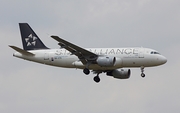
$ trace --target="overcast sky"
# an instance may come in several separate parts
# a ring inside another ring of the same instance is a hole
[[[52,0],[48,1],[40,0],[1,0],[0,7],[0,35],[1,39],[0,46],[1,50],[0,65],[0,113],[50,113],[118,113],[122,112],[127,113],[180,113],[180,73],[180,51],[180,4],[180,0],[70,0]],[[15,51],[8,47],[8,45],[14,45],[22,48],[22,44],[18,24],[26,21],[31,26],[46,45],[51,48],[58,48],[58,43],[49,37],[52,35],[57,35],[69,41],[82,47],[136,47],[134,46],[151,48],[158,51],[162,54],[167,57],[168,61],[166,64],[158,67],[145,68],[146,78],[140,77],[140,68],[135,68],[131,69],[132,73],[130,79],[126,80],[115,79],[104,74],[100,74],[101,82],[98,84],[93,81],[94,75],[85,76],[81,70],[53,67],[27,61],[13,57],[12,55]]]

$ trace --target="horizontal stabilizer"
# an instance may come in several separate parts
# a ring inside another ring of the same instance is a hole
[[[30,52],[24,50],[15,46],[10,46],[10,45],[8,46],[20,53],[24,55],[30,56],[34,56],[34,54]]]

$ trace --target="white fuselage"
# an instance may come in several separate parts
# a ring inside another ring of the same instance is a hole
[[[96,64],[93,64],[89,65],[89,69],[96,70],[109,70],[121,68],[126,67],[142,67],[140,66],[147,67],[156,66],[164,64],[167,61],[165,57],[161,55],[156,51],[151,49],[139,47],[135,48],[97,48],[85,49],[92,52],[98,55],[107,56],[111,56],[116,57],[116,62],[114,66],[108,67],[102,67]],[[77,68],[84,69],[85,67],[79,59],[78,57],[72,54],[68,51],[64,49],[46,49],[42,50],[32,50],[28,52],[30,52],[36,55],[32,56],[28,56],[20,54],[22,53],[17,52],[13,54],[16,57],[44,64],[60,67],[69,68]]]

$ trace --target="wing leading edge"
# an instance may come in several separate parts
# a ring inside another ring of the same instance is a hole
[[[59,42],[58,45],[59,45],[63,48],[64,48],[69,51],[73,54],[77,56],[83,64],[87,64],[89,62],[95,61],[97,59],[98,55],[91,52],[78,46],[71,43],[57,36],[51,36],[52,38]]]

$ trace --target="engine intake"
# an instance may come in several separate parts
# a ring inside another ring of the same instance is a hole
[[[104,67],[109,67],[114,66],[115,62],[116,62],[116,58],[114,57],[104,56],[102,57],[98,57],[96,61],[99,66]]]
[[[131,73],[130,69],[121,69],[120,71],[116,70],[115,70],[108,72],[107,73],[108,76],[113,76],[114,78],[121,79],[128,79],[129,78]]]

